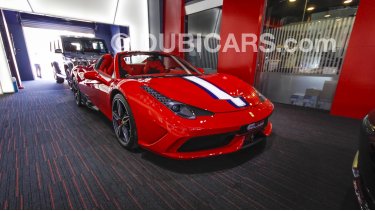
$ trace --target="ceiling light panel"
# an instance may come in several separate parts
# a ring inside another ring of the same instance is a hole
[[[89,21],[107,23],[113,23],[113,19],[116,11],[117,0],[61,0],[29,0],[30,3],[35,13],[43,14],[48,15],[60,17],[64,17],[73,19]]]
[[[311,6],[312,7],[308,7],[307,10],[307,11],[311,11],[315,10],[315,7]]]
[[[0,0],[0,8],[4,9],[20,11],[27,12],[32,12],[32,11],[27,1],[28,0]]]

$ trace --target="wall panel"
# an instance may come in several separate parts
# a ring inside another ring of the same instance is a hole
[[[262,20],[262,16],[264,12],[265,0],[224,0],[223,5],[221,32],[221,45],[223,45],[228,36],[233,33],[239,44],[243,33],[253,33],[259,37],[261,30]],[[218,73],[226,73],[234,75],[242,79],[249,84],[254,84],[255,75],[257,59],[257,54],[252,47],[248,47],[246,52],[237,53],[234,49],[229,49],[228,52],[219,51],[218,64]]]
[[[375,20],[375,1],[371,0],[361,0],[350,40],[339,81],[331,112],[334,115],[356,118],[362,118],[371,110],[375,108],[375,38],[375,26],[371,20]]]
[[[164,0],[164,22],[163,26],[164,30],[164,48],[171,49],[169,48],[176,47],[174,51],[172,53],[179,56],[183,56],[183,52],[181,54],[178,48],[179,39],[177,37],[175,43],[172,42],[173,36],[172,38],[173,34],[175,34],[184,33],[185,31],[184,18],[185,20],[185,10],[184,6],[185,6],[184,0]]]

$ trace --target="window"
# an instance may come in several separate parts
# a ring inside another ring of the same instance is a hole
[[[104,42],[105,41],[100,40],[100,39],[80,38],[68,37],[64,37],[63,40],[63,45],[64,51],[68,52],[93,53],[97,53],[104,54],[108,52],[107,48]]]
[[[220,34],[220,29],[222,13],[222,8],[214,8],[211,9],[195,13],[186,16],[187,28],[187,33],[192,34],[194,46],[197,46],[199,45],[204,46],[204,41],[207,35],[213,33]],[[184,54],[186,59],[192,64],[197,67],[205,68],[206,72],[216,72],[218,60],[218,53],[214,52],[208,52],[205,48],[199,49],[195,47],[193,51]],[[208,43],[210,48],[213,49],[217,48],[220,42],[217,38],[210,38]],[[199,39],[198,36],[202,36]]]
[[[103,53],[107,53],[108,51],[103,41],[99,40],[82,40],[84,48],[84,51],[87,52]]]
[[[66,39],[68,40],[63,40],[63,47],[65,52],[80,52],[82,50],[82,46],[79,40],[77,39]]]
[[[267,5],[267,10],[264,24],[263,33],[273,34],[273,42],[276,48],[271,52],[259,52],[258,57],[257,74],[256,87],[272,101],[282,103],[322,109],[326,110],[330,110],[334,96],[337,83],[344,60],[346,49],[348,45],[359,2],[359,0],[354,0],[349,3],[339,0],[334,0],[330,1],[324,0],[306,0],[290,1],[268,0]],[[287,43],[290,39],[295,40],[294,44]],[[296,51],[289,51],[292,47]]]

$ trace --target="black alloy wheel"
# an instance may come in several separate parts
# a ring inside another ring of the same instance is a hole
[[[74,80],[73,85],[72,92],[73,90],[76,105],[79,107],[83,106],[82,100],[82,96],[80,91],[76,80]]]
[[[120,145],[129,150],[134,149],[137,147],[137,140],[136,125],[129,106],[125,99],[121,94],[117,94],[114,98],[112,102],[112,117],[113,127],[118,140],[120,144]]]

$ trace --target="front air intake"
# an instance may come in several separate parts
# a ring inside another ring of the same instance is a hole
[[[198,137],[190,139],[183,144],[178,150],[178,152],[192,152],[208,150],[223,147],[229,144],[234,139],[235,135],[235,133],[226,133],[228,134],[223,134],[207,136]]]

